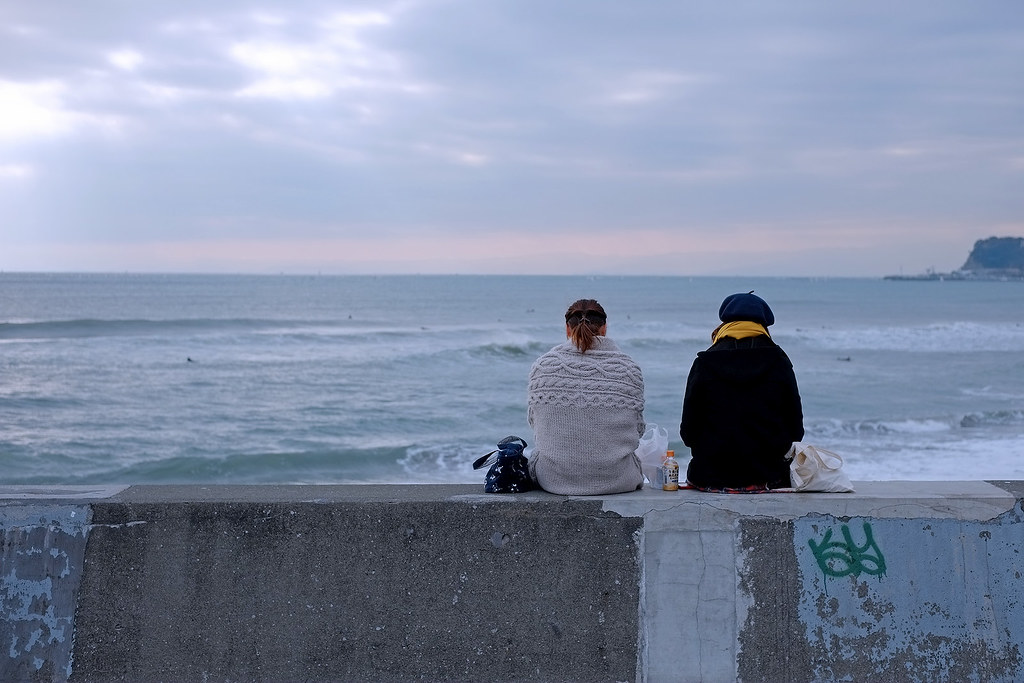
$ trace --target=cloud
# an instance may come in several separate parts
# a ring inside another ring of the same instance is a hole
[[[29,165],[19,164],[0,164],[0,180],[7,179],[13,179],[18,180],[29,179],[35,175],[35,169]]]
[[[710,77],[694,74],[653,71],[642,71],[622,75],[620,83],[614,85],[607,96],[607,100],[613,104],[634,105],[641,105],[671,98],[686,90],[694,90],[702,83],[709,81]]]
[[[134,71],[141,65],[144,60],[143,56],[139,53],[129,48],[124,48],[112,52],[107,55],[108,61],[117,68],[127,71]]]
[[[232,43],[228,51],[230,58],[251,72],[254,79],[236,92],[239,96],[285,100],[296,99],[322,99],[330,97],[341,91],[364,90],[420,91],[423,85],[410,83],[402,73],[399,59],[393,54],[375,47],[362,36],[365,31],[390,25],[392,19],[384,12],[359,12],[335,13],[311,22],[302,36],[277,35],[270,37],[256,37]],[[279,18],[270,25],[287,29],[291,23]]]
[[[183,2],[131,8],[101,0],[89,5],[12,4],[0,35],[0,182],[7,226],[0,240],[0,268],[18,268],[5,237],[39,245],[35,255],[72,243],[65,253],[118,269],[145,263],[169,268],[160,246],[176,245],[209,267],[270,269],[319,265],[361,269],[437,269],[487,268],[487,251],[519,254],[522,267],[559,269],[563,245],[594,244],[590,262],[610,271],[652,267],[632,246],[660,240],[658,267],[670,272],[752,268],[789,271],[810,250],[840,271],[855,253],[875,253],[856,262],[866,273],[880,270],[894,245],[927,239],[947,250],[954,268],[973,241],[999,226],[1020,226],[1024,92],[1024,12],[1010,4],[979,12],[954,0],[825,4],[801,0],[780,6],[745,0],[722,7],[697,3],[485,2],[466,0],[394,0],[345,5],[309,0],[292,3]],[[933,254],[920,267],[939,265]]]
[[[65,89],[62,83],[55,81],[47,81],[25,84],[0,80],[0,142],[39,137],[50,137],[63,134],[72,130],[76,124],[76,116],[63,107],[62,97]]]

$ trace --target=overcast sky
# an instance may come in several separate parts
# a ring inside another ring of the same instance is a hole
[[[586,273],[874,275],[957,269],[980,237],[1024,235],[1024,2],[951,0],[843,1],[408,0],[393,2],[44,0],[0,0],[0,269],[10,271]]]

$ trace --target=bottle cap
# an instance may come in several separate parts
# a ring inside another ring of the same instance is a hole
[[[674,457],[674,450],[670,450],[672,449],[666,451],[666,456],[667,458]]]

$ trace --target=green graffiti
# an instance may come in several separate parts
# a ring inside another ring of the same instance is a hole
[[[863,522],[863,530],[865,539],[862,546],[854,542],[848,526],[844,524],[841,528],[843,541],[832,541],[833,529],[828,529],[820,543],[816,543],[812,538],[808,541],[820,569],[826,576],[839,577],[850,576],[858,577],[863,573],[881,577],[886,571],[885,559],[873,536],[873,530],[869,523]]]

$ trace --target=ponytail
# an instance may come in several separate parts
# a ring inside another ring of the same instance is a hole
[[[582,320],[574,327],[570,327],[570,339],[580,352],[584,353],[593,347],[597,334],[597,330],[601,328],[588,321]]]
[[[594,347],[599,330],[606,324],[606,315],[604,309],[597,301],[590,299],[582,299],[573,303],[566,312],[565,318],[569,333],[569,338],[582,354]]]

